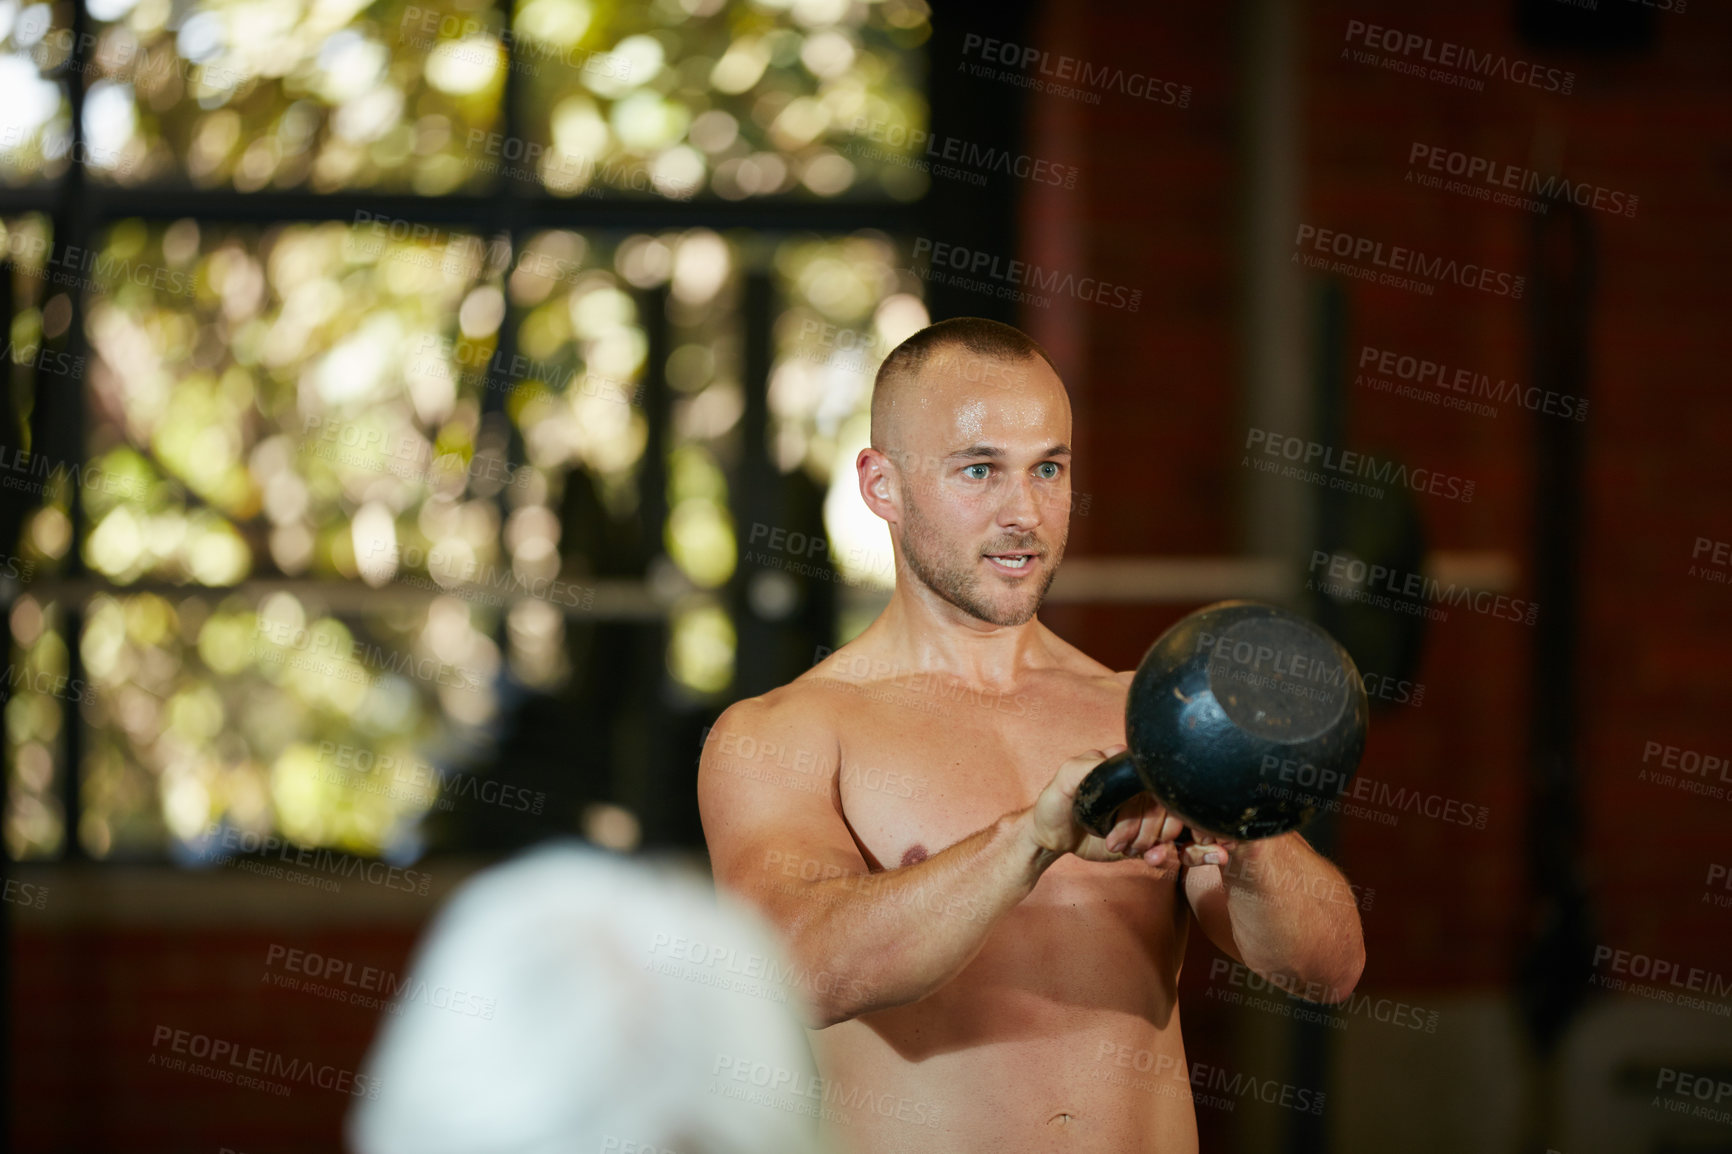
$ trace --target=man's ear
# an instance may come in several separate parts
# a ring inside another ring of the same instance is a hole
[[[860,450],[855,461],[860,491],[865,504],[875,514],[888,523],[899,523],[901,496],[898,474],[891,460],[883,451],[869,446]]]

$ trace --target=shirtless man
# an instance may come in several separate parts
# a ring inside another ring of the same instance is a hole
[[[1221,950],[1269,979],[1333,1002],[1351,993],[1365,960],[1356,907],[1312,895],[1346,892],[1343,877],[1296,833],[1237,845],[1198,831],[1198,845],[1173,845],[1182,825],[1149,798],[1127,803],[1106,838],[1091,837],[1071,816],[1075,790],[1090,768],[1122,747],[1129,672],[1115,673],[1058,638],[1034,617],[1065,550],[1070,502],[1069,396],[1043,350],[1012,327],[967,317],[922,329],[892,352],[879,371],[872,403],[871,444],[856,460],[861,497],[890,526],[897,584],[887,608],[860,636],[787,686],[728,708],[705,743],[697,789],[716,881],[761,909],[780,930],[797,969],[825,976],[805,990],[826,1106],[847,1115],[834,1134],[853,1150],[879,1152],[1195,1152],[1197,1131],[1180,1029],[1177,983],[1192,918]]]

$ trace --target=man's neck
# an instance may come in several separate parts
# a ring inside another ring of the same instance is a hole
[[[1020,625],[998,625],[985,621],[950,603],[922,583],[901,573],[890,602],[861,638],[899,667],[922,671],[944,671],[975,685],[1008,686],[1030,669],[1052,664],[1051,635],[1035,616]]]

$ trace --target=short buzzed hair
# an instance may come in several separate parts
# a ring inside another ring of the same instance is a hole
[[[954,347],[979,357],[1013,361],[1039,357],[1057,372],[1051,358],[1037,342],[1015,327],[993,320],[977,317],[959,317],[937,322],[912,334],[890,352],[879,367],[875,378],[871,412],[871,445],[881,449],[885,447],[881,440],[895,394],[917,377],[927,361],[935,354]]]

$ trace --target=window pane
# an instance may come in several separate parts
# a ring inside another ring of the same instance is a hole
[[[897,160],[909,155],[909,129],[924,129],[927,118],[919,52],[930,31],[923,0],[863,3],[841,0],[654,0],[637,4],[592,5],[582,0],[517,0],[514,21],[516,64],[527,87],[528,142],[485,138],[478,163],[535,180],[559,195],[614,193],[682,198],[702,194],[737,199],[774,195],[914,199],[925,190],[926,176]]]
[[[443,0],[387,0],[370,6],[351,0],[311,5],[208,0],[172,6],[167,0],[103,0],[90,6],[96,42],[91,54],[83,125],[94,172],[118,184],[159,183],[264,188],[405,190],[435,195],[463,188],[479,175],[468,159],[470,134],[494,128],[507,72],[498,15]]]
[[[64,841],[64,813],[57,790],[64,753],[62,734],[65,701],[77,701],[89,690],[68,678],[68,654],[57,607],[27,594],[14,601],[9,622],[8,699],[5,712],[5,746],[8,764],[5,827],[6,850],[14,860],[55,857]]]
[[[778,293],[786,303],[776,327],[776,362],[772,370],[769,400],[773,453],[783,472],[805,467],[819,482],[829,483],[839,463],[847,467],[855,453],[846,445],[866,440],[854,427],[869,416],[872,382],[883,357],[905,338],[929,323],[920,279],[908,271],[890,240],[878,233],[863,233],[848,237],[802,238],[783,242],[775,252]]]
[[[3,221],[9,298],[12,308],[7,335],[8,363],[0,367],[8,376],[19,443],[0,446],[8,490],[29,508],[18,541],[5,543],[38,578],[58,572],[71,544],[70,496],[78,462],[51,460],[39,454],[25,454],[30,445],[29,425],[39,396],[56,389],[80,387],[83,366],[65,351],[72,310],[70,295],[49,267],[51,229],[46,215],[26,214]]]
[[[148,578],[223,586],[257,575],[351,578],[381,588],[412,567],[435,572],[440,557],[492,567],[499,557],[499,514],[493,498],[510,479],[500,435],[486,433],[480,383],[442,370],[435,354],[457,334],[491,342],[504,315],[502,282],[510,252],[468,234],[394,240],[388,231],[337,225],[288,225],[268,230],[220,229],[183,221],[161,228],[126,221],[109,232],[91,267],[91,466],[85,474],[86,560],[93,571],[121,584]],[[493,716],[495,607],[440,595],[441,584],[425,579],[411,590],[380,588],[367,621],[338,619],[332,606],[278,592],[257,603],[137,596],[96,598],[88,609],[82,651],[93,690],[80,838],[92,855],[158,853],[165,844],[208,845],[214,825],[378,853],[414,837],[412,818],[431,803],[430,791],[369,789],[331,755],[347,748],[415,754]]]
[[[616,239],[561,231],[537,234],[528,240],[509,280],[520,362],[499,364],[492,343],[462,342],[455,347],[456,372],[510,394],[509,409],[520,433],[528,463],[547,474],[554,488],[567,469],[583,469],[607,510],[616,517],[629,515],[637,505],[636,477],[648,434],[638,397],[648,347],[633,288],[648,286],[644,267],[658,267],[671,258],[659,248],[647,249],[639,237],[622,244]],[[635,284],[620,269],[637,277]]]
[[[493,717],[497,613],[448,596],[410,599],[375,593],[377,610],[341,620],[314,599],[277,591],[253,606],[238,597],[168,599],[151,594],[94,597],[87,608],[81,651],[89,681],[81,841],[92,856],[157,857],[168,844],[191,854],[215,852],[232,841],[223,831],[281,835],[296,844],[376,854],[411,850],[419,840],[415,821],[436,801],[435,774],[389,772],[388,768],[435,762],[435,752],[463,746]]]
[[[445,372],[431,354],[459,331],[490,342],[502,320],[506,247],[461,234],[414,241],[340,224],[221,229],[183,220],[162,228],[125,221],[110,231],[93,264],[94,294],[86,322],[92,350],[86,561],[94,572],[123,584],[147,578],[225,586],[255,575],[362,577],[375,585],[390,580],[407,546],[425,550],[444,537],[462,540],[482,564],[496,560],[497,521],[491,498],[511,480],[499,438],[483,431],[481,383]]]
[[[665,461],[668,513],[658,541],[672,568],[657,577],[676,597],[671,613],[668,665],[675,682],[699,693],[719,693],[732,679],[735,634],[718,595],[733,574],[737,555],[726,471],[737,457],[744,393],[739,360],[741,341],[739,255],[726,239],[705,228],[611,239],[550,232],[533,238],[512,283],[515,301],[524,308],[518,342],[529,361],[552,367],[540,376],[563,384],[547,389],[540,378],[525,405],[514,407],[531,461],[554,469],[566,464],[581,467],[615,518],[634,511],[648,427],[633,401],[648,351],[636,296],[665,288],[665,302],[670,346],[664,371],[670,394],[670,430]],[[548,254],[543,267],[558,267],[557,253],[584,253],[589,271],[555,280],[528,274],[538,253]]]
[[[733,576],[738,562],[738,534],[730,498],[729,473],[736,470],[741,450],[740,426],[746,403],[741,358],[745,320],[740,307],[742,250],[707,229],[642,238],[664,246],[669,254],[667,300],[669,343],[665,373],[670,393],[670,427],[667,463],[668,514],[661,545],[688,585],[670,612],[667,667],[675,682],[693,694],[721,694],[734,679],[737,633],[722,601],[723,588]]]
[[[887,586],[894,582],[894,562],[885,525],[860,502],[852,461],[869,442],[872,384],[879,365],[891,349],[929,322],[920,281],[889,239],[876,232],[850,236],[790,240],[777,247],[775,264],[780,294],[786,305],[776,327],[776,358],[769,387],[770,443],[775,460],[785,473],[801,468],[826,489],[825,522],[830,539],[830,557],[848,582]]]
[[[70,5],[12,1],[0,9],[0,184],[18,186],[56,177],[66,170],[71,141],[70,105],[64,82],[48,76],[66,62],[72,43],[69,26]]]

